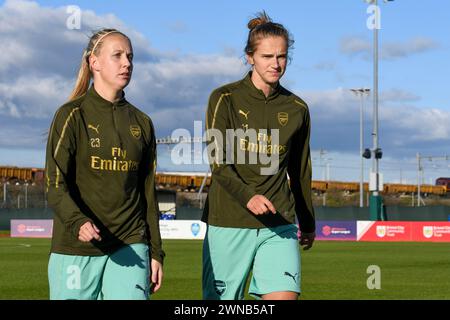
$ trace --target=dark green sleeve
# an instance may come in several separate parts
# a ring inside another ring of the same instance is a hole
[[[208,150],[214,150],[214,152],[208,152],[210,165],[212,174],[212,180],[218,183],[235,198],[237,199],[242,206],[246,207],[248,202],[256,193],[254,189],[244,182],[237,172],[233,164],[226,164],[226,129],[234,129],[229,125],[228,110],[228,106],[230,93],[222,93],[215,90],[210,97],[206,117],[206,125]]]
[[[290,185],[295,201],[295,207],[300,226],[300,230],[307,233],[315,231],[315,216],[312,201],[311,181],[312,179],[312,170],[310,154],[310,117],[308,109],[306,108],[304,113],[303,122],[299,130],[294,135],[292,140],[288,166],[288,172],[290,180]]]
[[[147,206],[146,220],[149,230],[148,229],[149,239],[149,245],[151,248],[151,257],[162,264],[164,259],[165,254],[162,248],[162,244],[159,223],[159,218],[160,214],[156,194],[155,180],[156,168],[156,145],[155,132],[151,121],[149,118],[150,130],[149,144],[144,155],[142,169],[143,167],[144,189]]]
[[[65,108],[60,108],[54,118],[49,132],[46,153],[46,181],[48,202],[50,207],[54,210],[55,218],[60,220],[65,227],[65,231],[73,234],[75,238],[78,238],[79,228],[86,222],[91,220],[83,214],[71,195],[71,184],[75,181],[71,181],[70,174],[71,168],[74,164],[73,160],[75,155],[76,145],[76,140],[74,126],[74,115],[79,112],[78,108],[71,109]]]

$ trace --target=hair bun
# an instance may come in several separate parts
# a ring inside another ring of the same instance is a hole
[[[263,21],[263,19],[259,17],[258,18],[254,18],[249,21],[248,24],[248,28],[251,30],[259,25],[263,24],[268,21]]]
[[[247,25],[250,30],[258,26],[272,21],[265,11],[263,11],[258,13],[257,13],[256,17],[250,20]]]

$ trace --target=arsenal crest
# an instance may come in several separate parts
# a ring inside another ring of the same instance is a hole
[[[130,125],[130,130],[131,134],[134,138],[139,139],[141,136],[141,130],[140,126],[136,125]]]
[[[288,122],[288,113],[286,112],[278,112],[278,122],[279,122],[281,126],[285,126]]]

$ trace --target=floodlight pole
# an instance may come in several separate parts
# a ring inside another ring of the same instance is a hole
[[[378,79],[378,62],[379,58],[378,41],[378,37],[380,26],[380,11],[378,7],[378,0],[365,0],[375,6],[375,21],[373,41],[373,130],[372,134],[373,138],[373,148],[372,152],[373,158],[372,171],[374,175],[374,187],[370,196],[370,220],[382,220],[382,198],[379,193],[380,191],[379,158],[381,157],[379,146],[378,107],[379,102]],[[384,0],[384,2],[392,1],[394,0]]]
[[[373,130],[372,134],[373,142],[373,148],[372,153],[373,157],[372,170],[375,180],[375,189],[372,189],[369,202],[370,220],[381,220],[381,199],[379,195],[379,164],[375,153],[378,147],[378,74],[378,30],[380,27],[379,23],[381,18],[379,15],[378,0],[373,0],[373,4],[377,7],[375,13],[375,24],[373,38]]]
[[[417,199],[417,205],[419,208],[421,201],[421,173],[422,169],[421,164],[421,158],[420,153],[417,153],[417,161],[418,165],[417,178]]]
[[[363,150],[364,140],[363,131],[364,126],[363,122],[364,122],[363,112],[364,108],[364,103],[365,95],[370,93],[370,89],[364,88],[360,88],[356,89],[349,89],[357,96],[361,96],[360,105],[360,160],[360,207],[364,207],[364,187],[363,189],[364,183],[364,165]]]

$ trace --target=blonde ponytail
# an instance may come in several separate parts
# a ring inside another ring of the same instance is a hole
[[[75,100],[76,99],[86,93],[89,87],[90,82],[91,78],[91,72],[89,66],[88,60],[89,56],[86,55],[87,51],[84,51],[78,75],[75,86],[72,92],[69,97],[69,101]]]

